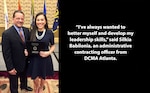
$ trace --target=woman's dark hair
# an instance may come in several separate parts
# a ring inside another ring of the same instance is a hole
[[[43,15],[46,21],[45,27],[44,27],[46,30],[49,29],[48,25],[48,21],[46,16],[43,12],[39,12],[35,17],[34,24],[33,25],[33,29],[31,29],[31,34],[29,35],[31,35],[30,39],[31,41],[35,41],[36,40],[36,36],[35,35],[36,31],[38,28],[36,24],[36,20],[39,15]]]

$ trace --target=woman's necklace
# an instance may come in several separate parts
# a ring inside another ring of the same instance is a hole
[[[36,31],[36,36],[38,40],[41,40],[44,36],[46,31],[45,28],[42,34],[42,35],[39,36],[38,33],[37,29]]]

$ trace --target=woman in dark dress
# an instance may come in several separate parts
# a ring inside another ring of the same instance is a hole
[[[31,79],[33,79],[35,87],[35,93],[41,93],[43,92],[43,88],[46,77],[47,76],[52,76],[53,74],[53,65],[51,55],[55,48],[54,40],[54,36],[52,31],[48,29],[48,26],[46,14],[45,16],[44,13],[41,12],[37,14],[35,18],[35,25],[31,31],[30,40],[30,41],[43,42],[45,43],[45,51],[41,51],[37,54],[33,55],[30,56],[26,50],[25,54],[29,56],[30,64],[29,62],[29,67],[27,73],[27,74],[31,76]]]

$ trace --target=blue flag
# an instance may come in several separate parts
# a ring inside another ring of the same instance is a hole
[[[57,7],[55,17],[52,29],[54,30],[52,31],[56,31],[58,29],[59,23],[59,2],[57,2]]]
[[[43,12],[46,16],[46,5],[45,0],[44,0],[44,5]]]

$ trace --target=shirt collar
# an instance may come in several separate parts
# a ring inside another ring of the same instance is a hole
[[[18,26],[13,25],[17,31],[18,33],[19,31],[20,28],[16,27]],[[23,31],[22,27],[21,30]]]

